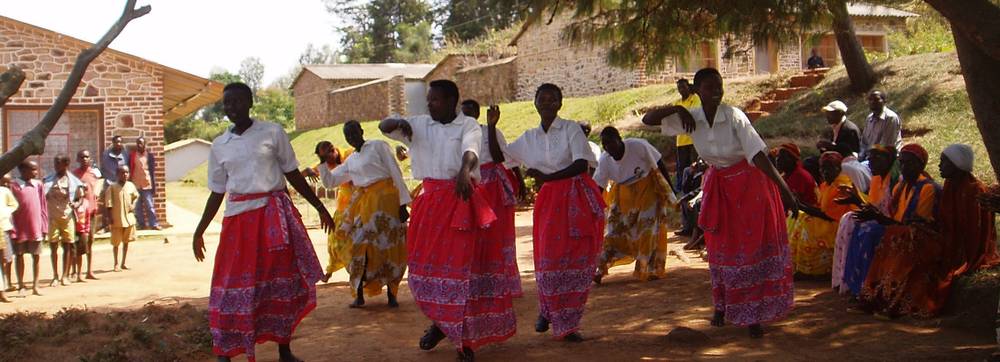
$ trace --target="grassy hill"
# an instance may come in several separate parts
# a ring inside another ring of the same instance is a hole
[[[875,64],[876,71],[883,80],[877,87],[887,93],[889,107],[902,116],[905,142],[920,142],[931,154],[931,173],[936,174],[935,168],[941,151],[948,144],[957,142],[970,144],[977,152],[975,174],[986,182],[995,182],[968,101],[956,56],[952,52],[901,57]],[[827,127],[819,109],[831,100],[840,99],[849,105],[849,118],[861,126],[868,112],[863,95],[849,92],[847,74],[841,66],[830,71],[826,79],[811,91],[798,95],[777,112],[755,123],[757,129],[771,146],[790,141],[801,145],[805,154],[816,154],[814,144]],[[565,98],[561,116],[568,119],[589,121],[596,129],[590,138],[595,139],[601,126],[637,120],[637,110],[647,106],[667,103],[679,98],[672,83],[632,89],[597,96]],[[788,74],[727,80],[725,103],[741,105],[773,88],[785,84]],[[321,140],[329,140],[339,147],[347,147],[341,125],[312,130],[293,132],[290,136],[300,163],[313,164],[317,161],[313,153],[315,144]],[[501,104],[502,118],[499,127],[511,142],[526,130],[537,126],[538,120],[531,101]],[[649,138],[667,154],[671,153],[671,140],[654,132],[631,130],[625,135]],[[376,121],[362,122],[367,139],[387,139],[378,131]],[[207,168],[203,166],[192,171],[186,178],[195,184],[204,186]],[[408,174],[408,163],[403,163],[404,174]]]

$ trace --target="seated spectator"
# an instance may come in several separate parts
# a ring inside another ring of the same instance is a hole
[[[824,68],[826,66],[822,57],[819,56],[817,51],[814,47],[811,51],[811,55],[807,61],[807,65],[808,69]]]
[[[823,180],[819,189],[818,205],[814,206],[800,203],[800,208],[804,215],[799,215],[793,219],[789,220],[789,243],[791,248],[796,274],[805,277],[821,277],[831,273],[834,243],[840,218],[854,206],[835,203],[840,187],[852,187],[851,178],[841,170],[842,157],[838,152],[828,151],[820,156],[820,169]]]

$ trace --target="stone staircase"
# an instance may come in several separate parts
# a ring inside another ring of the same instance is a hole
[[[800,74],[791,77],[787,87],[777,88],[770,91],[762,97],[752,100],[744,107],[745,112],[749,119],[753,122],[774,112],[798,93],[805,91],[819,84],[824,78],[830,68],[819,68],[811,70],[805,70]]]

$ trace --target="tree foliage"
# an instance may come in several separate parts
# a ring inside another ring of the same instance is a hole
[[[240,68],[238,73],[240,77],[252,90],[257,91],[261,89],[265,68],[259,57],[246,57],[241,63]]]
[[[210,122],[224,121],[225,113],[223,109],[223,105],[221,99],[211,105],[205,107],[202,111],[202,118],[207,121]],[[240,75],[224,70],[212,70],[209,76],[210,79],[218,82],[224,85],[235,82],[242,82],[243,80]]]
[[[461,41],[467,41],[483,37],[493,30],[507,29],[521,21],[526,12],[529,1],[523,0],[448,0],[442,2],[441,8],[446,14],[442,23],[442,33],[446,38]]]
[[[330,13],[345,19],[347,23],[337,28],[342,35],[342,50],[348,63],[381,63],[411,61],[426,61],[433,46],[433,37],[431,24],[433,20],[433,14],[430,6],[425,0],[326,0],[327,8]]]

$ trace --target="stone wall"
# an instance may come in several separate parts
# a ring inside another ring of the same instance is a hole
[[[463,99],[473,99],[484,105],[495,104],[501,102],[507,102],[516,99],[517,91],[517,81],[518,77],[516,63],[516,57],[510,57],[479,66],[465,68],[457,72],[455,76]]]
[[[293,88],[293,93],[295,104],[295,110],[294,115],[297,129],[305,129],[314,128],[323,123],[326,115],[326,111],[329,107],[328,103],[330,88],[330,82],[322,79],[313,73],[303,69],[303,73],[298,80]]]
[[[801,39],[796,39],[784,42],[779,45],[778,52],[778,71],[797,71],[801,70],[808,57],[802,58]]]
[[[156,210],[161,221],[166,221],[164,203],[166,198],[163,150],[163,110],[164,75],[162,66],[125,54],[108,50],[103,53],[91,63],[68,108],[68,113],[57,127],[70,127],[69,122],[89,122],[97,125],[89,139],[71,131],[64,138],[50,136],[43,159],[50,159],[58,152],[70,153],[75,160],[76,145],[87,142],[101,146],[91,150],[96,162],[113,135],[122,135],[127,145],[133,145],[136,137],[145,136],[150,151],[154,152],[158,168],[155,173],[157,191],[155,197]],[[69,75],[78,53],[90,45],[77,40],[33,27],[0,19],[0,64],[13,64],[24,70],[26,77],[19,94],[10,99],[2,112],[4,136],[11,125],[10,114],[30,115],[33,110],[42,113],[54,102]],[[9,148],[9,140],[4,140],[4,150]]]
[[[317,124],[313,124],[308,128],[298,128],[301,129],[310,129],[330,126],[343,123],[349,120],[367,121],[383,119],[393,114],[404,115],[406,110],[405,89],[405,79],[401,76],[380,79],[357,85],[341,88],[328,93],[328,107],[323,121]]]
[[[466,54],[449,54],[443,59],[424,77],[424,82],[428,82],[441,79],[456,81],[455,74],[461,69],[478,65],[489,62],[490,58],[486,55]]]
[[[561,87],[565,97],[587,96],[612,92],[634,87],[639,82],[635,71],[612,67],[606,63],[607,50],[603,47],[573,46],[561,39],[561,29],[570,22],[569,14],[555,16],[551,24],[540,21],[530,25],[521,35],[517,41],[517,59],[515,63],[517,75],[517,85],[516,100],[531,99],[536,88],[543,83],[553,83]]]
[[[719,63],[718,71],[726,78],[752,75],[756,73],[755,64],[755,52],[754,43],[751,38],[745,37],[731,36],[726,39],[718,40],[716,43],[718,47]],[[726,55],[727,49],[733,49],[735,50]]]

